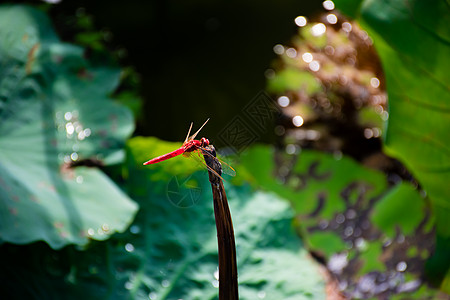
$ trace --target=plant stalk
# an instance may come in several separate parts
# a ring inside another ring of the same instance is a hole
[[[204,154],[205,163],[218,174],[216,174],[209,170],[209,180],[211,184],[213,197],[215,218],[218,240],[219,284],[219,300],[238,300],[238,287],[237,274],[236,253],[234,233],[232,220],[224,187],[221,176],[222,174],[222,168],[219,161],[214,159],[216,153],[213,145],[208,145],[205,150],[211,155]]]

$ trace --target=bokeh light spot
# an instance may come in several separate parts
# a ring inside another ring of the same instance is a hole
[[[299,16],[295,18],[295,22],[297,26],[302,27],[306,25],[307,23],[307,19],[303,16]]]

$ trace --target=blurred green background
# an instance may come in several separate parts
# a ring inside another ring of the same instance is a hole
[[[218,283],[216,234],[206,172],[196,161],[179,157],[156,165],[142,167],[142,162],[180,147],[191,120],[195,130],[207,117],[212,118],[200,134],[210,139],[237,172],[237,177],[224,177],[235,229],[241,299],[447,299],[450,292],[449,171],[449,55],[448,6],[442,2],[337,0],[333,1],[234,2],[178,2],[60,1],[56,3],[26,1],[0,5],[0,251],[3,258],[0,275],[0,297],[7,299],[92,299],[217,299]]]

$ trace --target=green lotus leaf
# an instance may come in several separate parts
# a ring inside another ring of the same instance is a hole
[[[0,250],[1,255],[11,257],[2,270],[3,282],[9,286],[8,293],[2,295],[24,298],[32,296],[38,299],[79,299],[87,296],[105,299],[191,299],[195,300],[218,299],[218,250],[211,189],[207,173],[186,168],[174,175],[172,164],[183,164],[186,159],[180,158],[149,166],[142,166],[143,156],[166,149],[171,149],[175,143],[159,141],[153,138],[132,138],[128,143],[127,175],[122,186],[140,204],[140,209],[133,223],[126,232],[115,235],[105,242],[92,243],[83,252],[68,246],[60,251],[53,251],[41,243],[27,246],[4,245]],[[240,299],[326,299],[325,284],[316,262],[312,260],[301,241],[292,228],[293,212],[288,203],[272,193],[256,191],[247,185],[236,186],[226,182],[226,189],[233,221],[236,240]],[[170,185],[171,180],[147,180],[156,173],[168,173],[173,179]]]
[[[275,93],[282,93],[288,90],[297,90],[301,89],[305,90],[308,95],[311,95],[320,91],[321,91],[322,87],[316,79],[312,74],[306,71],[302,71],[292,68],[284,70],[275,75],[275,77],[269,80],[268,85],[268,91]]]
[[[141,290],[152,292],[164,299],[217,299],[217,290],[214,286],[214,273],[217,269],[217,244],[210,187],[206,171],[194,172],[189,167],[179,170],[178,174],[173,173],[175,163],[187,166],[183,158],[174,158],[156,165],[142,167],[142,161],[149,158],[145,152],[161,152],[163,148],[172,149],[174,145],[151,138],[136,137],[130,140],[128,146],[130,159],[127,168],[130,172],[127,190],[138,193],[132,197],[139,201],[143,212],[137,215],[136,224],[145,224],[145,236],[140,237],[148,240],[145,252],[151,261],[143,268],[138,284],[136,282],[136,293]],[[253,191],[246,184],[238,187],[226,182],[226,188],[235,229],[239,277],[240,299],[255,299],[263,295],[268,299],[306,299],[310,297],[320,299],[324,297],[324,286],[315,264],[309,258],[299,239],[291,227],[293,213],[288,204],[273,194]],[[140,179],[152,176],[157,172],[169,173],[178,184],[170,184],[171,180],[150,181]],[[143,241],[137,239],[135,244],[143,246]],[[164,237],[158,237],[157,232],[164,232]],[[153,274],[158,274],[158,270],[163,270],[156,279]],[[163,282],[170,284],[166,289],[161,283]],[[152,218],[146,217],[152,212]]]
[[[389,104],[389,117],[385,139],[385,149],[391,155],[401,160],[412,172],[427,193],[432,203],[436,221],[437,247],[435,255],[430,262],[443,277],[450,267],[450,258],[448,254],[450,247],[450,190],[447,185],[450,175],[450,141],[449,137],[450,125],[450,75],[448,71],[450,67],[450,33],[449,26],[450,18],[448,1],[392,0],[384,1],[336,0],[336,6],[352,16],[357,17],[374,41],[374,45],[381,59],[386,79]]]
[[[131,112],[114,102],[106,95],[113,92],[119,81],[120,70],[110,64],[106,65],[86,59],[81,48],[60,42],[45,15],[33,8],[22,6],[0,6],[0,166],[0,238],[4,241],[21,244],[42,240],[54,248],[60,248],[68,244],[85,245],[90,238],[102,240],[108,238],[112,232],[125,230],[137,210],[137,205],[115,186],[110,179],[96,168],[73,168],[76,164],[90,166],[118,163],[123,159],[125,139],[130,136],[134,128]]]
[[[303,150],[298,157],[298,162],[292,165],[292,171],[285,184],[280,181],[273,180],[274,165],[273,152],[270,148],[263,146],[255,146],[241,155],[241,162],[244,168],[251,171],[254,180],[263,187],[274,192],[291,201],[297,213],[305,216],[312,213],[319,208],[321,209],[314,215],[317,224],[317,218],[325,219],[329,221],[338,213],[344,213],[348,205],[354,205],[359,197],[363,197],[366,204],[370,199],[380,196],[387,188],[385,176],[381,173],[361,166],[353,160],[347,157],[334,157],[328,154],[309,150]],[[296,156],[285,156],[286,164],[291,164]]]
[[[416,229],[425,216],[425,203],[414,187],[406,183],[402,183],[398,185],[386,195],[378,202],[376,204],[372,212],[371,220],[378,228],[382,229],[384,233],[394,239],[396,228],[400,228],[402,233],[410,235],[414,233]]]

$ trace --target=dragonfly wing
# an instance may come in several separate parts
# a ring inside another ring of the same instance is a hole
[[[202,154],[204,154],[208,155],[212,158],[220,162],[220,163],[222,167],[222,173],[226,174],[230,176],[234,176],[236,175],[236,171],[228,164],[224,162],[224,161],[217,157],[215,157],[208,152],[204,151],[202,151]]]
[[[185,157],[192,158],[204,168],[206,168],[217,176],[224,180],[222,176],[217,173],[216,171],[211,168],[206,164],[202,155],[199,151],[195,151],[191,152],[187,152],[182,155]],[[196,152],[195,154],[193,153]]]
[[[224,173],[230,176],[236,176],[236,171],[228,164],[217,158],[221,164],[222,166],[223,173]]]
[[[192,140],[196,139],[195,138],[201,130],[206,124],[209,120],[209,117],[205,122],[197,131],[198,132],[195,132],[192,136],[188,138],[188,141]]]
[[[191,124],[187,134],[186,138],[184,142],[185,144],[189,139],[189,135],[191,131],[193,124],[193,122],[191,122]]]

